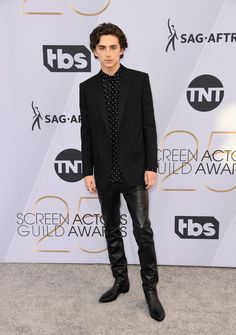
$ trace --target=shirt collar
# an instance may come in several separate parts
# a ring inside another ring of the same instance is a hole
[[[118,70],[116,71],[114,75],[109,75],[102,71],[102,68],[100,72],[102,77],[108,79],[113,79],[120,78],[120,77],[122,73],[122,66],[120,63],[120,66]]]

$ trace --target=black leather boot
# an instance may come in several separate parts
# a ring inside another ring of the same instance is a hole
[[[123,280],[116,279],[114,284],[112,288],[111,288],[107,291],[100,297],[99,302],[106,303],[106,302],[110,302],[116,300],[120,293],[127,293],[129,290],[130,285],[128,277],[127,279]]]
[[[165,312],[158,298],[156,288],[158,281],[158,273],[153,233],[148,215],[148,209],[149,205],[148,196],[148,191],[146,190],[144,184],[130,189],[125,190],[124,195],[133,222],[134,234],[138,247],[138,251],[141,268],[141,272],[142,284],[151,317],[161,322],[165,316]]]
[[[147,304],[149,309],[149,313],[152,318],[158,321],[160,321],[164,320],[165,316],[165,312],[163,307],[158,297],[156,289],[152,289],[154,290],[147,290],[149,291],[144,290],[144,292]]]
[[[105,235],[107,244],[109,260],[110,260],[112,273],[115,280],[113,287],[104,293],[99,300],[101,302],[110,302],[116,300],[120,293],[125,293],[129,291],[129,284],[127,264],[122,236],[120,228],[120,193],[116,191],[102,191],[102,192],[98,190],[98,194],[103,216],[105,229]]]

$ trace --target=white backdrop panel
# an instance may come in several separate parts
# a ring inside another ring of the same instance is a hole
[[[154,232],[158,260],[159,264],[222,266],[236,266],[235,253],[235,243],[236,223],[234,201],[235,191],[235,175],[236,111],[235,90],[236,26],[235,19],[236,3],[232,0],[182,0],[178,1],[104,0],[89,1],[85,0],[23,0],[2,0],[0,6],[0,34],[2,49],[0,63],[2,87],[0,94],[2,115],[1,130],[1,150],[3,154],[1,168],[1,202],[2,210],[0,260],[8,262],[53,262],[108,263],[102,218],[97,197],[88,193],[80,176],[80,116],[78,96],[78,84],[99,71],[99,63],[91,56],[91,71],[89,66],[90,58],[80,46],[89,47],[89,34],[96,25],[103,22],[112,22],[120,26],[127,35],[129,46],[122,61],[125,66],[148,72],[151,82],[158,132],[160,173],[157,187],[150,192],[150,216]],[[122,197],[121,227],[129,263],[138,263],[137,249],[132,232],[132,222]],[[187,93],[191,91],[192,96],[188,100]],[[72,177],[77,181],[67,181]],[[208,111],[199,111],[202,107]],[[43,56],[43,45],[46,49]]]

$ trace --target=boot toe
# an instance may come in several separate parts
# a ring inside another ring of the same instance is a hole
[[[112,288],[111,288],[107,291],[100,297],[99,302],[105,303],[107,302],[111,302],[117,299],[118,295],[122,293],[127,293],[129,290],[129,285],[130,287],[129,280],[127,279],[123,281],[120,281],[122,282],[116,280]]]
[[[158,321],[163,321],[165,317],[165,312],[163,308],[162,309],[154,310],[150,311],[150,316],[154,319]]]

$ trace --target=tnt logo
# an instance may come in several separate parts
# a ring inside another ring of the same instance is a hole
[[[61,46],[43,45],[43,55],[44,65],[49,71],[54,72],[91,72],[91,54],[89,50],[83,45],[74,45],[76,46],[70,45],[65,46],[59,45]]]
[[[58,154],[55,161],[54,166],[56,172],[59,177],[63,180],[69,182],[76,182],[82,179],[83,178],[82,167],[82,156],[81,152],[75,149],[67,149]]]
[[[209,217],[199,216],[201,217],[193,216],[192,217],[186,216],[176,216],[175,219],[175,232],[180,238],[185,239],[219,239],[219,222],[213,217]]]
[[[217,78],[211,75],[202,75],[197,77],[192,81],[188,87],[187,92],[187,99],[190,105],[195,109],[202,112],[207,112],[212,110],[219,106],[223,99],[224,95],[224,90],[221,81]]]

